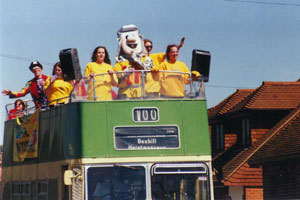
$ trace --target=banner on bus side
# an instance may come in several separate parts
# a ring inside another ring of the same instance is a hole
[[[18,162],[23,162],[25,158],[37,158],[38,144],[39,119],[39,115],[40,109],[37,110],[37,111],[26,120],[25,119],[23,123],[17,116],[16,119],[16,123],[14,131],[14,144],[13,161]]]

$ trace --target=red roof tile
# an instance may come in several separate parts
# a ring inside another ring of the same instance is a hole
[[[241,102],[247,97],[254,91],[256,90],[252,89],[238,89],[237,91],[225,99],[220,103],[214,107],[208,109],[208,115],[210,118],[215,116],[216,115],[220,115],[225,113],[229,111],[235,106],[239,104]]]
[[[299,103],[300,101],[300,82],[263,82],[262,86],[258,88],[254,95],[253,96],[247,103],[244,107],[250,109],[292,109],[296,107]]]
[[[237,111],[244,109],[261,110],[266,110],[273,109],[293,109],[297,106],[300,101],[300,84],[299,80],[294,82],[263,82],[261,86],[256,89],[240,89],[228,97],[220,103],[214,107],[210,108],[208,111],[209,118],[213,118],[217,115],[221,115]]]

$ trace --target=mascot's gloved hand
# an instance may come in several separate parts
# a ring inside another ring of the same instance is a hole
[[[192,76],[192,81],[194,81],[199,77],[201,76],[199,72],[197,71],[193,71],[191,72]]]

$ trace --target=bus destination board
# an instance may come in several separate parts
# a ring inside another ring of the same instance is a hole
[[[179,139],[179,130],[178,126],[174,125],[168,126],[130,126],[114,127],[114,135],[115,149],[120,150],[135,150],[156,149],[178,149],[180,144]]]

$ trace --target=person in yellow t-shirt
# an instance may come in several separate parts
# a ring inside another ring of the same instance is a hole
[[[148,39],[144,39],[144,45],[147,52],[147,56],[152,59],[153,66],[157,66],[157,67],[164,61],[166,57],[164,52],[160,53],[151,53],[153,47],[153,43],[152,41]]]
[[[184,97],[185,93],[184,88],[184,84],[188,84],[190,83],[189,78],[189,74],[184,74],[168,72],[159,72],[159,77],[161,84],[160,93],[161,97],[180,97],[178,98]],[[178,56],[178,46],[174,44],[167,46],[166,55],[167,60],[163,62],[159,65],[158,70],[176,71],[190,73],[188,67],[182,62],[177,60]],[[157,70],[157,68],[155,69],[154,67],[153,71]]]
[[[112,86],[117,86],[117,82],[118,82],[116,74],[113,73],[113,69],[111,65],[109,64],[111,63],[109,57],[107,50],[104,46],[99,46],[94,49],[92,57],[92,62],[87,64],[86,68],[85,69],[84,76],[89,76],[89,79],[85,80],[88,84],[88,97],[86,97],[90,100],[112,100]],[[94,93],[94,86],[93,79],[95,79],[95,96]],[[101,74],[103,73],[107,73],[109,74],[98,75],[96,74]]]
[[[146,96],[150,98],[159,97],[160,85],[159,81],[158,80],[157,74],[153,73],[147,73],[146,86]],[[153,66],[154,67],[158,67],[165,59],[165,53],[155,53],[151,54],[151,51],[153,47],[153,45],[152,41],[148,39],[144,39],[144,45],[147,52],[147,57],[146,55],[145,59],[151,59]]]
[[[164,61],[166,57],[166,53],[162,52],[163,53],[151,53],[153,47],[153,43],[152,41],[148,39],[144,39],[144,45],[146,49],[147,53],[146,60],[147,58],[147,57],[151,59],[153,64],[154,72],[156,68],[157,70],[159,66]],[[146,91],[148,96],[153,96],[157,97],[159,96],[160,86],[158,73],[152,73],[152,77],[147,78]],[[184,36],[181,40],[179,45],[177,45],[178,51],[184,44],[185,37]],[[146,75],[149,76],[150,74]]]
[[[73,88],[71,81],[64,81],[63,78],[62,73],[61,64],[62,63],[58,62],[53,66],[52,76],[48,79],[47,79],[43,88],[48,100],[49,104],[50,107],[54,107],[54,105],[58,104],[62,104],[66,103],[71,92]]]

